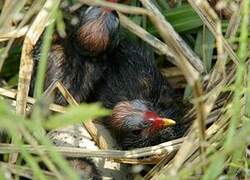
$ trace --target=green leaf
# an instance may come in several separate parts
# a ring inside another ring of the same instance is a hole
[[[200,18],[192,8],[190,5],[186,4],[179,7],[164,11],[163,14],[170,23],[178,33],[183,32],[195,29],[202,26],[203,24],[202,20]],[[149,29],[148,29],[150,33],[155,34],[157,33],[156,29],[152,26],[149,26]]]
[[[68,109],[65,114],[57,114],[51,117],[50,118],[48,121],[44,122],[44,127],[50,129],[52,129],[73,124],[84,122],[84,121],[99,117],[106,116],[110,114],[110,111],[101,107],[100,104],[96,103],[92,104],[82,104],[78,106],[70,107]]]
[[[248,65],[247,68],[248,73],[247,76],[247,87],[245,93],[245,97],[246,97],[245,99],[246,107],[250,107],[250,65]],[[245,108],[245,115],[248,117],[250,117],[250,108]]]
[[[202,178],[202,180],[213,180],[217,178],[223,170],[224,166],[223,166],[225,158],[224,156],[218,155],[216,156],[214,156],[212,161],[210,162],[212,162],[206,171],[206,172]]]
[[[186,100],[191,99],[193,91],[192,92],[192,87],[189,85],[187,85],[184,91],[184,97],[183,95],[184,100]]]
[[[161,7],[163,8],[161,9],[169,9],[169,6],[166,0],[157,0],[157,4]]]
[[[56,29],[58,33],[61,37],[65,37],[66,35],[66,33],[65,28],[66,30],[65,24],[63,20],[63,12],[60,10],[57,11],[56,24]]]
[[[19,74],[17,74],[15,75],[9,79],[7,83],[9,88],[13,88],[13,87],[17,86],[18,82],[18,80]]]
[[[205,27],[200,31],[199,30],[197,37],[195,45],[195,51],[200,57],[203,61],[203,64],[205,68],[205,72],[207,73],[211,70],[212,62],[213,53],[215,41],[215,39],[212,33]]]

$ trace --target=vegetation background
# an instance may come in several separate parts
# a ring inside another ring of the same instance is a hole
[[[57,31],[61,36],[65,36],[63,19],[69,15],[59,8],[60,4],[71,4],[71,10],[82,4],[110,7],[118,11],[121,25],[135,34],[155,48],[157,56],[156,60],[163,74],[170,82],[174,88],[184,92],[184,98],[189,100],[194,106],[183,119],[194,122],[186,137],[170,143],[174,150],[170,151],[166,148],[161,149],[154,167],[146,174],[145,179],[171,178],[192,179],[249,179],[249,151],[247,147],[249,143],[250,125],[249,117],[250,113],[249,34],[249,0],[137,0],[123,1],[119,4],[96,0],[0,0],[0,85],[0,127],[1,131],[0,146],[0,179],[8,179],[24,177],[34,179],[78,179],[77,175],[64,158],[66,154],[71,156],[99,156],[108,157],[115,160],[121,160],[123,156],[117,157],[113,155],[119,151],[100,150],[87,155],[85,151],[80,152],[76,149],[58,148],[53,146],[45,135],[46,131],[71,124],[75,124],[110,114],[108,110],[102,108],[100,104],[84,104],[65,108],[54,105],[48,106],[51,110],[65,113],[54,113],[48,118],[43,115],[50,110],[44,105],[43,82],[47,56],[51,43],[51,39],[53,32]],[[44,30],[41,62],[39,68],[34,99],[27,96],[32,66],[32,59],[30,54],[35,43]],[[25,115],[28,109],[37,99],[33,112],[29,118]],[[156,154],[155,150],[146,155],[150,162]],[[50,171],[44,170],[39,167],[42,161]],[[141,163],[137,156],[129,159],[137,159],[137,164]]]

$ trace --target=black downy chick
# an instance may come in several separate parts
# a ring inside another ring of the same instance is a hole
[[[97,7],[88,7],[86,11],[81,11],[79,17],[79,22],[69,35],[66,38],[57,40],[57,42],[53,44],[49,53],[45,84],[44,86],[46,90],[52,82],[59,80],[66,87],[76,100],[78,102],[86,101],[87,102],[92,101],[92,97],[96,86],[100,83],[103,77],[103,72],[107,69],[108,54],[117,46],[119,39],[118,40],[119,26],[119,20],[116,12],[112,11],[109,9]],[[33,92],[36,69],[40,55],[40,46],[38,43],[33,53],[33,57],[35,62],[31,84],[31,93]],[[55,93],[55,103],[63,105],[67,105],[66,101],[60,93]]]
[[[93,162],[89,159],[85,158],[67,158],[67,159],[71,166],[78,174],[80,178],[80,179],[85,180],[87,179],[92,180],[101,180],[102,178],[101,174],[100,173]]]
[[[99,100],[103,103],[105,107],[113,109],[111,120],[106,120],[104,123],[112,130],[123,149],[129,149],[150,146],[154,145],[183,136],[186,129],[186,127],[180,123],[183,115],[183,108],[181,103],[177,102],[178,96],[163,77],[156,66],[152,49],[146,46],[142,43],[125,41],[121,41],[119,45],[112,55],[112,61],[108,70],[105,75],[106,79],[99,91]],[[170,118],[171,119],[162,118],[164,117]],[[172,127],[175,123],[176,120],[176,125]]]

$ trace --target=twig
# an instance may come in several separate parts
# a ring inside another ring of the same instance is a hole
[[[149,165],[156,164],[161,160],[162,156],[155,156],[153,155],[147,158],[139,159],[130,159],[124,158],[114,159],[114,162],[125,164],[140,165],[144,165],[148,164]]]
[[[33,48],[46,26],[49,20],[49,9],[52,9],[53,4],[54,4],[52,0],[47,0],[43,8],[39,13],[34,21],[31,26],[25,37],[22,52],[20,67],[19,74],[19,79],[17,95],[17,106],[16,108],[17,114],[24,115],[25,115],[25,113],[27,98],[29,90],[31,75],[31,74],[33,67],[33,60],[31,54]]]
[[[124,27],[130,31],[135,34],[143,40],[149,44],[153,47],[161,54],[163,54],[167,56],[167,58],[171,63],[176,64],[178,63],[174,60],[178,57],[174,57],[174,56],[171,52],[170,48],[164,43],[154,36],[138,25],[136,24],[127,17],[124,15],[120,13],[117,14],[119,14],[119,18],[122,25]]]
[[[0,162],[0,164],[1,168],[2,168],[6,171],[8,171],[12,173],[12,174],[16,174],[22,177],[24,177],[30,179],[34,179],[33,172],[30,168],[22,166],[15,165],[11,164],[7,164],[7,163]],[[53,174],[53,173],[49,171],[41,170],[43,174],[49,178],[53,178],[53,179],[57,177]]]
[[[12,90],[8,90],[3,88],[0,88],[0,95],[8,98],[16,100],[14,99],[16,99],[17,91],[13,89]],[[65,111],[65,107],[55,104],[50,104],[49,107],[49,109],[55,112],[57,112],[64,113]],[[31,97],[27,97],[27,103],[31,104],[35,104],[36,100],[35,99]],[[16,102],[15,100],[14,102]]]
[[[187,137],[189,137],[187,139],[182,145],[178,153],[173,161],[163,170],[160,172],[162,173],[166,172],[171,173],[171,170],[174,170],[173,174],[175,174],[187,159],[187,157],[189,157],[195,152],[194,147],[197,151],[198,146],[196,145],[199,145],[193,142],[198,138],[194,135],[195,128],[193,126],[190,133]],[[211,91],[213,88],[213,93],[210,93],[210,94],[207,99],[206,104],[206,112],[209,113],[215,103],[217,98],[221,92],[222,88],[227,82],[227,84],[231,84],[234,80],[235,71],[235,67],[233,64],[228,70],[227,78],[222,80],[218,84],[214,84],[209,88],[206,90]],[[215,122],[215,124],[211,126],[207,132],[207,135],[210,136],[209,130],[212,129],[218,130],[221,126],[218,126]],[[207,23],[207,24],[212,23],[213,25],[213,21],[205,21],[207,20],[203,21]],[[222,112],[218,111],[220,113],[216,116],[219,117]],[[203,11],[201,11],[203,12],[197,11],[201,13],[207,13]],[[235,28],[234,30],[229,32],[236,32]],[[236,18],[236,15],[231,18]],[[224,103],[229,101],[228,100],[223,103],[226,104]],[[230,54],[230,50],[228,53]],[[209,15],[205,16],[208,17],[208,16]],[[211,75],[210,78],[211,80]],[[154,176],[157,177],[159,176]]]
[[[175,175],[187,160],[190,157],[196,152],[199,147],[199,141],[197,140],[196,129],[197,125],[194,124],[191,128],[186,140],[184,141],[179,150],[177,154],[173,160],[161,170],[158,174],[154,176],[155,179],[159,178],[159,177],[162,173],[166,173],[166,172],[170,174]],[[218,85],[213,89],[213,93],[211,93],[207,101],[206,102],[206,111],[208,114],[211,110],[215,101],[220,93],[222,88]],[[218,131],[222,126],[224,126],[225,121],[228,121],[227,117],[226,119],[220,118],[212,125],[206,131],[207,138],[211,137],[214,133]],[[232,83],[234,78],[231,78],[235,75],[235,71],[230,69],[230,73],[228,74],[227,79],[226,81],[221,83]],[[229,98],[225,100],[224,105],[225,103],[230,101],[230,98]],[[224,112],[219,111],[219,113],[223,113]],[[220,114],[217,116],[219,117]]]
[[[234,37],[236,33],[238,30],[240,24],[241,18],[242,2],[241,0],[238,10],[234,11],[234,12],[229,22],[227,30],[225,36],[227,38]]]
[[[151,1],[144,0],[140,0],[141,3],[152,13],[149,17],[152,21],[158,30],[160,35],[161,35],[165,42],[169,47],[172,47],[173,54],[176,54],[177,57],[184,56],[180,61],[178,64],[179,67],[181,67],[181,63],[187,66],[186,67],[186,68],[190,66],[190,69],[194,68],[190,74],[189,75],[189,76],[193,76],[192,78],[196,79],[195,71],[202,73],[204,70],[203,65],[200,59],[199,58],[184,41],[174,30],[170,23],[167,22],[165,18],[161,13]]]
[[[161,73],[167,78],[178,77],[179,76],[183,76],[183,73],[178,69],[180,68],[173,67],[169,67],[167,68],[161,69]]]
[[[147,15],[151,13],[147,10],[143,8],[135,7],[130,6],[116,3],[106,2],[108,1],[92,0],[79,0],[79,2],[90,5],[91,6],[102,6],[104,7],[113,9],[118,11],[121,12],[129,14],[136,14]]]
[[[31,75],[33,67],[33,60],[31,56],[32,53],[31,53],[34,46],[45,28],[46,24],[48,23],[49,19],[50,10],[53,8],[54,2],[53,0],[47,0],[43,8],[39,13],[28,31],[24,40],[21,58],[19,74],[18,88],[16,102],[16,113],[20,115],[25,115],[26,111],[26,107],[31,77]],[[10,162],[15,162],[17,158],[17,154],[14,155],[10,157]]]
[[[37,152],[39,156],[43,161],[48,168],[50,170],[54,173],[57,178],[61,179],[62,177],[62,175],[58,172],[60,171],[56,168],[55,164],[53,164],[49,156],[48,155],[43,153],[44,152],[37,147],[39,146],[37,140],[29,133],[28,129],[24,128],[25,127],[20,127],[19,129],[22,134],[24,138],[31,146],[32,147],[38,150],[37,151]],[[17,144],[17,146],[20,146],[20,144]]]
[[[92,136],[91,137],[97,141],[97,144],[99,144],[102,150],[103,149],[107,149],[108,147],[112,147],[116,146],[115,143],[115,142],[107,130],[103,129],[105,128],[100,129],[99,125],[95,124],[92,122],[88,122],[87,126],[88,133],[91,131]],[[0,95],[7,97],[11,99],[15,99],[16,97],[16,90],[7,90],[3,88],[0,88]],[[61,90],[60,92],[62,92],[64,97],[68,97],[66,98],[72,105],[76,105],[78,104],[71,95],[66,93],[68,91],[58,82],[56,82],[60,84],[59,86]],[[65,113],[65,107],[55,104],[50,104],[49,107],[49,109],[55,112]],[[46,91],[45,93],[48,95],[54,90],[56,85],[54,84],[52,84]],[[27,98],[27,102],[31,104],[35,104],[36,100],[34,98],[28,97]],[[103,137],[103,135],[104,133],[106,138]],[[72,97],[69,99],[70,95]],[[108,143],[107,141],[106,139],[108,139]]]
[[[22,28],[30,19],[31,18],[32,18],[36,11],[39,11],[45,0],[41,0],[39,1],[34,1],[34,2],[25,15],[22,20],[18,25],[16,29],[18,30]],[[12,45],[15,41],[15,37],[11,37],[8,42],[4,50],[1,54],[0,59],[0,72],[1,70],[3,65],[6,58],[7,58],[8,54],[9,51]],[[8,5],[10,5],[10,3],[14,3],[15,5],[20,6],[19,8],[25,5],[26,0],[20,0],[16,2],[14,1],[6,1],[4,2]],[[15,16],[8,13],[6,13],[7,17],[6,19],[4,16],[2,17],[6,22],[11,24],[12,22],[9,20],[8,22],[9,17],[11,17]],[[13,8],[12,7],[14,6],[9,6],[11,9],[13,12]],[[15,8],[14,7],[14,12],[17,13],[15,10]],[[1,16],[5,14],[1,13]]]
[[[25,26],[20,29],[15,29],[7,33],[1,33],[0,36],[0,42],[2,41],[6,41],[12,38],[18,38],[24,36],[28,30],[28,26]]]
[[[165,155],[157,165],[156,165],[144,176],[145,180],[149,180],[158,172],[175,156],[176,152],[177,151],[173,151],[172,153]]]
[[[100,130],[98,130],[96,126],[92,121],[93,120],[88,120],[83,123],[84,126],[92,138],[101,149],[107,149],[116,145],[115,142],[115,141],[110,134],[109,131],[105,131],[105,135],[109,137],[105,139],[104,135],[100,134]],[[56,89],[60,90],[59,91],[67,101],[70,105],[76,106],[80,105],[78,103],[70,93],[64,86],[61,82],[57,81],[55,81],[49,86],[45,93],[46,96],[48,96]],[[109,139],[109,143],[108,144],[107,139]],[[104,130],[102,130],[103,132],[104,134]]]
[[[182,143],[185,138],[180,138],[175,140],[162,143],[158,145],[154,146],[148,147],[132,150],[123,151],[119,150],[90,150],[81,148],[69,147],[55,147],[56,151],[62,153],[64,156],[69,157],[73,157],[77,158],[82,157],[98,157],[103,158],[122,159],[120,158],[127,159],[132,159],[137,158],[146,157],[154,155],[160,155],[170,153],[178,149],[179,145]],[[17,152],[19,152],[21,148],[16,145],[10,144],[2,144],[4,143],[0,144],[0,153],[3,154]],[[37,154],[38,153],[37,148],[41,152],[47,152],[48,150],[46,146],[38,146],[35,148],[29,145],[25,145],[24,148],[28,151],[32,153]]]
[[[196,107],[197,121],[198,128],[197,128],[199,131],[199,139],[200,143],[199,145],[201,149],[201,158],[204,163],[205,161],[205,150],[206,148],[204,144],[205,144],[206,138],[205,133],[206,127],[205,123],[208,115],[205,110],[205,102],[203,98],[203,91],[201,87],[200,83],[195,83],[194,90],[194,97],[201,97],[201,99],[195,99],[195,103],[194,103]],[[204,170],[204,166],[202,169]]]
[[[216,24],[215,19],[218,21],[220,20],[216,19],[217,18],[214,19],[215,16],[211,17],[212,16],[210,15],[215,13],[210,10],[213,8],[207,8],[211,6],[206,2],[208,1],[187,0],[194,9],[208,28],[213,34],[216,38],[217,35]],[[225,49],[234,63],[238,64],[239,61],[237,56],[227,41],[223,36],[222,39]]]
[[[188,82],[193,88],[194,97],[196,100],[195,106],[197,114],[197,121],[200,126],[198,126],[199,128],[200,136],[200,140],[202,143],[205,139],[205,121],[207,117],[204,104],[203,93],[200,81],[199,82],[198,74],[193,67],[198,67],[193,64],[199,65],[201,62],[199,58],[194,58],[195,56],[190,49],[183,41],[180,37],[174,30],[170,24],[166,21],[164,17],[160,12],[151,2],[143,0],[141,0],[142,4],[148,9],[152,11],[153,16],[151,16],[151,20],[156,26],[165,42],[172,45],[173,47],[172,51],[175,55],[179,57],[178,60],[178,67],[181,69],[185,76]],[[195,63],[191,60],[195,59]],[[203,71],[203,67],[201,64],[202,70],[201,72]],[[204,153],[204,148],[202,145],[202,147]],[[192,63],[193,66],[191,66]]]

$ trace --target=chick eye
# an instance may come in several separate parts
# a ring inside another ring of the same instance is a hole
[[[137,130],[133,130],[132,133],[135,135],[139,135],[142,131],[142,129],[135,129]]]
[[[152,123],[149,121],[144,121],[142,124],[142,128],[146,128],[150,127]]]

